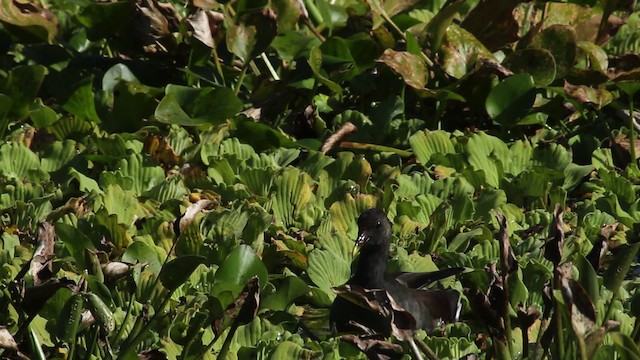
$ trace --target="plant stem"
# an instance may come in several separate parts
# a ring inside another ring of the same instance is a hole
[[[633,113],[634,115],[634,108],[632,92],[628,94],[629,100],[629,129],[630,133],[629,138],[629,144],[630,152],[633,164],[637,164],[636,159],[637,161],[635,146],[635,133],[634,118]]]
[[[343,148],[347,148],[365,150],[370,150],[384,152],[391,152],[396,154],[402,157],[409,157],[414,156],[412,152],[407,150],[403,150],[391,147],[381,145],[360,143],[354,142],[343,141],[338,145]]]
[[[135,297],[135,293],[132,293],[130,297],[125,315],[120,327],[118,329],[114,338],[113,339],[114,343],[118,342],[122,333],[124,330],[125,325],[127,321],[130,316],[133,303]]]
[[[236,96],[238,95],[248,68],[247,64],[245,64],[242,69],[241,73],[235,88],[234,93]]]
[[[274,80],[278,81],[280,80],[279,76],[275,70],[273,66],[264,52],[263,51],[260,55],[261,59],[263,60],[269,71]]]

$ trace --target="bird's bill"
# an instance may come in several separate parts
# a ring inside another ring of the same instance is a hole
[[[369,236],[364,232],[360,232],[362,233],[359,233],[352,251],[353,256],[355,257],[363,245],[369,240]]]

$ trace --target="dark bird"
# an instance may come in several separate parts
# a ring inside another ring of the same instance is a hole
[[[359,231],[355,246],[360,249],[359,261],[355,272],[347,283],[349,285],[356,285],[366,289],[382,289],[387,291],[399,305],[412,315],[416,319],[415,329],[432,330],[439,321],[449,322],[457,320],[460,308],[460,294],[454,290],[417,290],[434,281],[463,272],[463,268],[451,268],[433,272],[392,274],[387,272],[387,265],[391,240],[391,224],[383,211],[376,209],[370,209],[361,214],[358,220]],[[374,311],[356,304],[338,295],[334,301],[330,310],[330,325],[340,332],[361,332],[354,323],[359,324],[378,333],[388,337],[391,332],[391,327],[388,319]]]

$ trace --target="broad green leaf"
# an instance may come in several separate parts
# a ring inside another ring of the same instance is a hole
[[[309,56],[308,63],[317,81],[326,86],[333,92],[338,94],[342,92],[342,87],[337,83],[333,81],[326,75],[322,69],[323,56],[320,47],[315,47],[311,49]]]
[[[242,109],[242,104],[230,88],[202,88],[198,89],[172,84],[166,86],[165,95],[156,108],[154,116],[157,121],[168,124],[173,124],[185,126],[213,125],[221,123],[235,115]]]
[[[303,280],[296,276],[288,276],[280,282],[276,288],[276,292],[266,297],[261,303],[261,307],[276,311],[283,311],[290,303],[308,292],[308,285]]]
[[[110,37],[124,30],[129,23],[134,13],[134,4],[126,2],[111,2],[109,3],[90,3],[83,7],[82,11],[78,15],[78,21],[87,28],[87,36],[92,40],[96,40],[105,37]]]
[[[277,25],[275,19],[267,12],[262,12],[254,11],[240,17],[238,23],[229,23],[226,35],[226,44],[229,50],[246,63],[248,63],[252,58],[265,51],[277,34]]]
[[[4,115],[9,120],[17,121],[21,120],[28,115],[30,105],[33,103],[39,91],[47,70],[44,66],[38,65],[22,65],[17,66],[10,70],[6,78],[0,84],[0,94],[6,95],[1,102],[0,121]],[[2,7],[0,4],[0,20],[2,20]],[[2,126],[0,134],[4,133],[6,126]]]
[[[175,290],[187,281],[196,268],[205,262],[205,258],[200,256],[190,255],[186,255],[184,256],[178,257],[170,261],[163,266],[159,276],[161,282],[167,289],[171,291]]]
[[[401,77],[406,84],[416,89],[423,89],[428,81],[428,76],[426,64],[421,57],[407,52],[403,52],[395,51],[391,49],[387,49],[380,57],[378,60],[384,63]]]
[[[547,86],[552,83],[556,76],[556,64],[553,56],[548,50],[540,48],[528,48],[526,49],[520,49],[508,55],[504,60],[502,64],[516,74],[525,73],[531,75],[533,81],[536,86]]]
[[[214,278],[214,285],[215,293],[219,294],[225,291],[230,291],[234,297],[238,295],[244,287],[249,279],[258,275],[261,288],[265,287],[268,277],[268,273],[266,267],[262,261],[249,246],[243,244],[236,247],[227,257],[216,272]]]
[[[134,240],[127,248],[122,256],[122,261],[124,262],[133,264],[138,263],[147,263],[148,265],[145,269],[154,273],[159,273],[161,269],[162,264],[158,255],[155,250],[151,248],[151,246],[140,240]]]
[[[93,76],[89,76],[71,85],[71,89],[66,99],[63,103],[62,107],[69,112],[81,120],[96,123],[101,122],[96,110],[93,88]]]
[[[444,42],[440,50],[442,58],[442,67],[445,72],[455,78],[461,78],[465,75],[475,66],[477,62],[484,59],[489,60],[494,60],[493,54],[479,41],[470,33],[463,29],[458,25],[452,24],[447,28]]]
[[[553,25],[539,32],[533,39],[532,48],[539,48],[548,50],[553,55],[556,66],[556,79],[565,77],[575,62],[577,49],[576,40],[576,33],[573,27],[565,25]]]
[[[505,79],[493,88],[487,97],[486,102],[486,108],[488,115],[498,123],[504,125],[512,125],[529,111],[534,103],[536,94],[533,79],[529,74],[524,73],[511,76]]]

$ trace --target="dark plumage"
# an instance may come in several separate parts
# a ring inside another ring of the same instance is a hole
[[[463,268],[455,268],[423,273],[409,273],[391,274],[386,271],[391,239],[391,224],[383,211],[376,209],[370,209],[361,214],[358,220],[359,229],[356,247],[360,248],[359,261],[355,272],[347,284],[360,286],[366,289],[384,289],[407,311],[416,319],[416,329],[432,330],[437,320],[450,321],[456,321],[459,311],[459,293],[453,290],[415,290],[432,282],[461,272]],[[339,296],[335,300],[330,311],[330,322],[339,332],[359,332],[357,327],[353,326],[350,321],[358,323],[386,336],[390,336],[391,330],[389,321],[372,310],[363,308]]]

